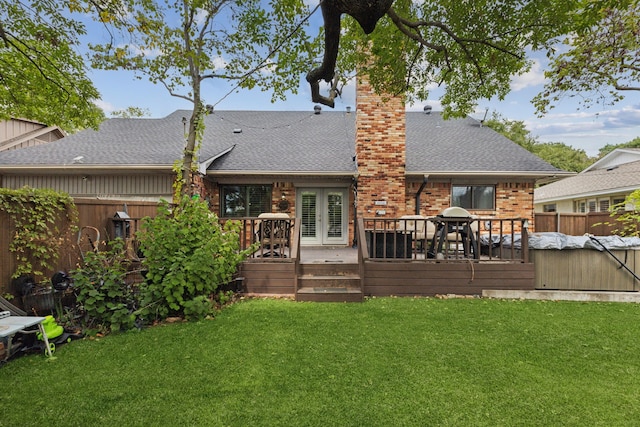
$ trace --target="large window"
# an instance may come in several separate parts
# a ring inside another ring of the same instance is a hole
[[[221,217],[257,217],[260,213],[271,212],[271,186],[237,185],[235,186],[227,185],[222,187],[221,192]]]
[[[461,207],[466,209],[485,210],[493,210],[495,205],[495,186],[489,186],[473,185],[466,186],[454,185],[452,188],[452,201],[451,205]]]

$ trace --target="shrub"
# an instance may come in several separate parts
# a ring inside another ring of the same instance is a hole
[[[640,237],[640,189],[637,189],[628,195],[623,202],[615,205],[611,207],[611,217],[615,219],[614,224],[620,227],[612,231],[616,234],[623,236],[630,236]],[[629,206],[632,210],[626,210]],[[613,225],[607,221],[606,224]]]
[[[96,328],[104,332],[111,331],[127,330],[134,326],[136,319],[135,310],[138,304],[138,300],[134,288],[126,282],[128,262],[123,239],[117,239],[108,243],[107,251],[86,253],[83,264],[71,274],[78,292],[77,299],[79,310],[82,314],[83,327],[91,329]]]
[[[179,204],[172,209],[166,201],[161,205],[157,216],[152,219],[146,219],[137,235],[143,257],[143,265],[148,271],[145,284],[141,288],[143,312],[147,315],[160,320],[170,315],[193,315],[204,310],[204,298],[211,299],[219,285],[230,281],[238,266],[251,250],[240,251],[239,235],[240,225],[235,221],[226,222],[224,227],[221,226],[216,215],[209,211],[207,203],[196,197],[183,196]]]

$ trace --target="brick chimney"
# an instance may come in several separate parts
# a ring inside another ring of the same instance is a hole
[[[405,187],[405,169],[406,159],[405,140],[406,136],[405,117],[405,106],[402,97],[376,95],[366,76],[357,78],[356,95],[356,156],[359,174],[358,187],[357,216],[361,217],[397,217],[406,214]]]

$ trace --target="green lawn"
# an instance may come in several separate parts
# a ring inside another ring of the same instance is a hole
[[[76,341],[58,348],[56,360],[48,361],[38,355],[19,358],[0,368],[0,426],[414,426],[443,425],[462,426],[547,425],[604,426],[637,425],[640,419],[640,304],[450,299],[379,298],[361,304],[299,303],[283,300],[247,300],[225,310],[215,320],[165,325],[95,340]]]

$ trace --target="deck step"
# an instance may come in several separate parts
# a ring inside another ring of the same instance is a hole
[[[356,288],[340,287],[304,287],[299,289],[296,294],[296,300],[299,301],[322,302],[363,302],[363,294],[361,290]]]
[[[328,302],[359,302],[363,301],[363,293],[361,287],[361,282],[358,264],[337,262],[324,262],[316,263],[300,264],[300,268],[298,278],[298,290],[296,293],[296,300],[301,301]]]
[[[320,276],[332,276],[359,275],[359,264],[343,263],[312,263],[310,264],[300,264],[300,275],[307,276],[307,275]]]
[[[298,277],[298,284],[299,288],[354,288],[358,289],[360,286],[360,277],[356,275],[303,275]]]

